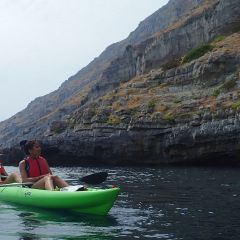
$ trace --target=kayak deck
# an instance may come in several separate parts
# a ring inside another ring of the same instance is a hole
[[[99,188],[88,188],[83,191],[70,192],[64,191],[53,191],[34,189],[26,187],[16,186],[9,186],[5,187],[0,187],[0,200],[12,203],[30,206],[51,209],[63,209],[70,210],[76,212],[82,213],[102,215],[106,215],[112,207],[119,193],[120,189],[116,187],[116,188],[101,189]]]

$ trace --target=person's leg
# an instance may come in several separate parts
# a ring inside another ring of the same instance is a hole
[[[68,183],[67,184],[64,180],[57,176],[52,176],[53,182],[55,187],[56,186],[60,188],[66,187],[69,186]]]
[[[20,183],[22,182],[21,176],[17,173],[13,173],[13,175],[15,182]]]
[[[15,183],[13,182],[21,183],[22,181],[20,175],[16,173],[12,173],[10,174],[9,174],[3,183],[7,184],[10,183]]]
[[[54,190],[53,182],[51,178],[51,176],[46,176],[44,177],[38,181],[33,184],[32,187],[33,188],[39,189]]]

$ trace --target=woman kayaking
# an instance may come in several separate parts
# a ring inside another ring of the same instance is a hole
[[[3,154],[0,154],[0,184],[18,183],[20,183],[22,182],[20,175],[16,173],[12,173],[8,174],[2,164],[3,159],[2,161]]]
[[[23,146],[24,151],[26,155],[26,157],[19,163],[19,167],[23,183],[24,182],[33,182],[32,188],[51,190],[55,190],[55,187],[61,188],[69,186],[66,182],[59,177],[55,175],[53,175],[45,158],[41,156],[41,147],[39,143],[35,140],[31,140],[33,141],[26,141]]]

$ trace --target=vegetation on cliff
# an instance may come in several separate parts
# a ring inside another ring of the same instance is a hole
[[[240,34],[236,33],[226,37],[219,37],[207,45],[202,45],[186,54],[182,59],[189,59],[179,64],[177,68],[166,70],[161,69],[153,70],[149,73],[136,77],[126,83],[121,84],[111,92],[103,96],[92,102],[81,111],[76,111],[71,120],[75,122],[76,126],[87,124],[100,123],[115,125],[128,124],[132,121],[139,121],[146,118],[150,122],[157,122],[168,121],[173,124],[199,120],[199,123],[209,118],[213,119],[218,117],[222,114],[222,119],[228,113],[234,114],[238,109],[238,105],[235,101],[240,99],[240,92],[239,88],[240,80],[240,68],[237,66],[240,55]],[[229,73],[225,71],[229,65],[235,66],[234,70]],[[211,69],[208,68],[210,60],[212,64]],[[186,79],[181,79],[184,75],[188,75]],[[221,60],[221,67],[219,70],[219,61]],[[200,56],[196,59],[196,55]],[[190,61],[193,57],[194,60]]]

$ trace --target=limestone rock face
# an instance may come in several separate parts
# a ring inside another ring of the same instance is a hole
[[[201,44],[209,41],[220,35],[233,31],[237,27],[239,27],[240,16],[239,15],[240,10],[239,1],[236,0],[226,1],[213,0],[204,2],[202,8],[193,9],[190,16],[185,16],[179,21],[171,25],[167,28],[155,34],[156,35],[138,45],[134,46],[129,45],[121,57],[113,61],[107,69],[103,73],[99,89],[108,87],[109,88],[114,87],[118,84],[129,80],[135,76],[148,72],[153,69],[157,69],[173,59],[180,58],[184,53]],[[172,4],[175,3],[173,0]]]
[[[176,2],[171,2],[140,23],[137,29],[131,33],[127,39],[111,45],[88,65],[66,81],[55,91],[45,96],[37,98],[28,105],[26,109],[18,113],[9,119],[0,123],[0,146],[4,147],[8,146],[9,147],[21,140],[25,129],[29,129],[26,137],[30,138],[41,137],[43,132],[47,129],[51,121],[60,120],[67,114],[71,113],[76,109],[90,100],[96,95],[101,95],[98,92],[102,74],[108,67],[110,63],[122,55],[128,45],[139,43],[145,40],[154,33],[163,29],[185,14],[189,10],[197,6],[199,1],[188,1],[188,4],[183,4],[183,0]],[[105,91],[101,89],[101,93],[109,90],[107,86]],[[62,110],[62,105],[65,105],[63,112]]]
[[[198,163],[205,162],[212,164],[238,162],[240,121],[240,91],[239,87],[240,81],[240,44],[240,33],[232,35],[219,45],[219,49],[189,63],[167,71],[157,70],[145,76],[145,85],[138,82],[127,83],[131,90],[135,87],[140,92],[149,88],[159,94],[159,104],[169,104],[166,108],[161,107],[159,112],[148,113],[140,110],[142,106],[138,108],[139,112],[131,115],[131,109],[127,108],[129,100],[125,99],[124,107],[115,113],[118,119],[122,119],[118,125],[110,124],[103,120],[97,122],[87,115],[76,112],[75,117],[78,121],[78,125],[73,131],[69,131],[68,135],[54,136],[46,140],[48,147],[53,143],[59,149],[59,158],[64,159],[65,154],[72,154],[72,158],[77,155],[79,164],[91,164],[95,162],[114,164],[149,164],[184,163]],[[104,114],[106,120],[113,112],[108,109]],[[126,85],[117,91],[121,97],[122,91],[126,89]],[[103,103],[89,106],[89,110],[95,108]],[[215,90],[220,90],[218,96],[214,96]],[[96,115],[101,117],[101,112]],[[113,98],[117,98],[117,92]],[[57,142],[61,139],[61,143]]]
[[[7,161],[14,161],[22,156],[18,144],[23,139],[38,139],[42,141],[44,154],[49,159],[50,164],[69,165],[77,165],[101,163],[125,165],[132,164],[149,164],[156,165],[170,163],[190,163],[228,161],[234,161],[238,162],[240,121],[240,8],[239,0],[171,0],[168,4],[140,23],[138,28],[126,39],[110,46],[97,58],[82,70],[62,84],[59,89],[30,103],[26,109],[0,124],[0,146],[3,152],[7,154]],[[200,55],[187,61],[185,56],[204,50]]]

